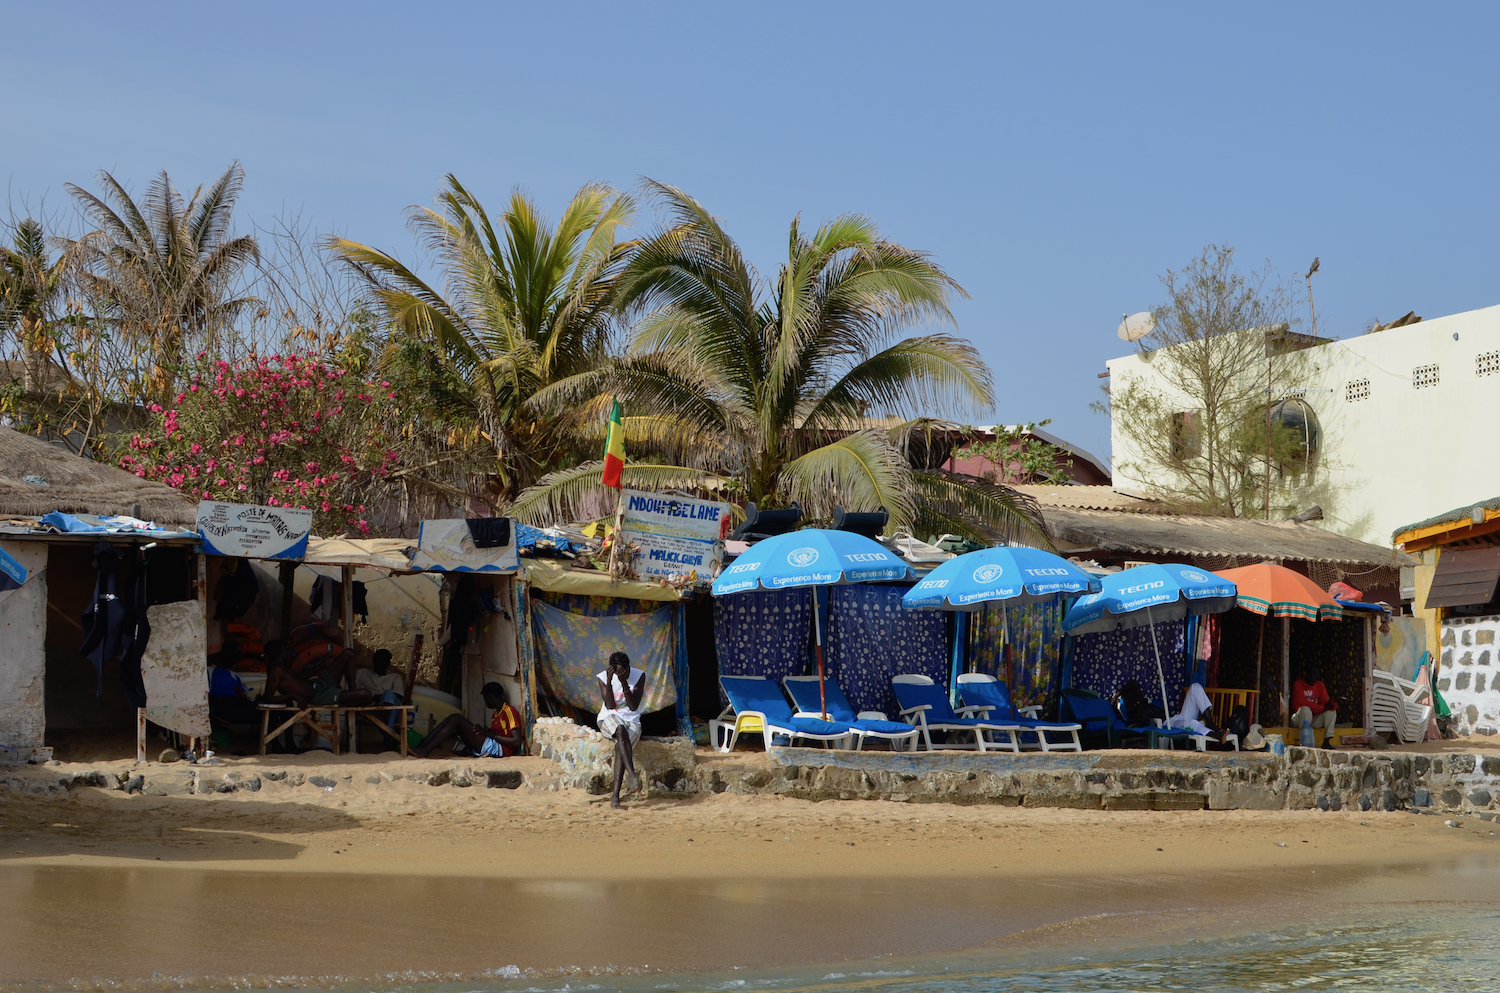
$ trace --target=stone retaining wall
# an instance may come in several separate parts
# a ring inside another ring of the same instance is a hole
[[[811,799],[856,799],[1116,809],[1313,809],[1492,811],[1500,799],[1500,756],[1331,751],[1293,747],[1282,757],[1259,753],[1117,750],[1076,753],[982,754],[950,751],[905,753],[773,747],[770,762],[751,752],[700,759],[686,739],[643,739],[635,754],[649,796],[713,792],[764,793]],[[561,767],[563,785],[603,793],[612,783],[613,744],[598,733],[560,717],[537,722],[532,753],[551,758]]]

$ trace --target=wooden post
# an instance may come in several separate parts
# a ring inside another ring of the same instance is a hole
[[[352,651],[355,646],[353,626],[354,622],[354,610],[353,585],[354,569],[352,565],[345,564],[341,568],[341,624],[343,628],[343,644],[346,649]],[[350,752],[357,754],[358,748],[357,738],[359,733],[357,717],[352,711],[345,715],[348,723],[349,745]],[[348,688],[353,689],[354,670],[350,662],[345,669],[351,684]],[[335,723],[339,719],[335,713]]]
[[[146,759],[146,707],[137,708],[137,749],[136,759],[137,763],[144,763]]]
[[[1291,619],[1283,616],[1282,620],[1281,659],[1282,676],[1281,685],[1281,709],[1284,722],[1290,720],[1290,713],[1288,708],[1290,687],[1289,666],[1291,627]]]
[[[295,574],[298,563],[294,561],[281,561],[279,568],[279,582],[282,592],[280,607],[280,626],[279,635],[284,651],[290,655],[290,639],[292,628]],[[248,567],[247,561],[240,567]]]
[[[204,624],[205,640],[205,653],[207,652],[209,614],[207,600],[207,556],[201,552],[196,555],[196,577],[195,586],[196,594]],[[198,747],[195,741],[194,750],[200,759],[209,746]],[[206,676],[207,662],[207,655],[205,654],[204,662]],[[212,740],[211,733],[207,741],[211,746]]]

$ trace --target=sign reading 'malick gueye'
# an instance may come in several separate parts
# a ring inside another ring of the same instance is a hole
[[[642,552],[636,567],[644,576],[661,576],[694,572],[706,579],[711,576],[721,555],[721,541],[730,513],[729,505],[718,502],[626,490],[624,494],[623,530],[626,538],[640,546]]]
[[[301,559],[305,557],[313,518],[313,511],[288,508],[201,501],[197,511],[197,527],[203,542],[203,550],[208,554],[260,559]]]

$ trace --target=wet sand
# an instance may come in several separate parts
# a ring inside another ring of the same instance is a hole
[[[1023,934],[1025,941],[1078,940],[1096,933],[1153,935],[1184,905],[1202,909],[1189,923],[1290,920],[1356,904],[1426,899],[1493,899],[1500,841],[1487,821],[1449,829],[1440,817],[1348,812],[1115,812],[906,804],[865,801],[812,803],[775,797],[729,795],[640,802],[619,813],[581,792],[436,788],[405,782],[368,785],[356,774],[332,791],[277,787],[219,797],[148,798],[84,789],[62,798],[0,798],[0,899],[9,923],[0,930],[0,980],[56,984],[97,977],[136,985],[152,976],[274,977],[325,986],[336,977],[467,976],[514,967],[547,975],[568,970],[674,971],[825,963],[966,948]]]

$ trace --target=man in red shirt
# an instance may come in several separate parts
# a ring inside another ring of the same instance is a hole
[[[504,690],[500,683],[490,682],[483,685],[481,694],[486,706],[494,712],[489,728],[467,720],[462,714],[454,713],[440,723],[419,743],[409,748],[409,753],[425,759],[439,746],[458,737],[478,757],[500,757],[525,753],[524,733],[518,712],[506,701]]]
[[[1305,676],[1294,681],[1291,690],[1289,708],[1292,712],[1289,722],[1293,735],[1299,733],[1304,723],[1324,730],[1324,742],[1326,747],[1332,747],[1333,733],[1337,718],[1336,708],[1337,702],[1331,697],[1322,681],[1319,667],[1313,666],[1307,669]]]

